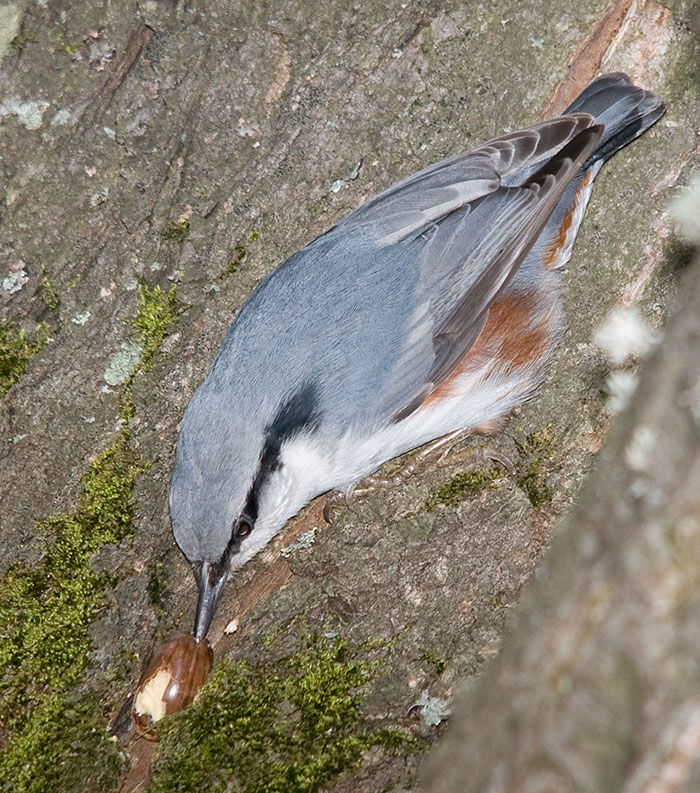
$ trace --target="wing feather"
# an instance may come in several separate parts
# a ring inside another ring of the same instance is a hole
[[[582,131],[594,124],[593,117],[586,113],[575,113],[540,123],[527,129],[507,134],[476,148],[429,166],[387,189],[341,220],[337,227],[348,227],[366,224],[372,225],[372,235],[381,246],[394,244],[429,226],[433,222],[497,190],[501,184],[501,180],[509,174],[538,164],[549,159]]]
[[[567,186],[597,144],[603,129],[600,125],[584,128],[541,168],[519,187],[501,187],[471,203],[469,207],[452,213],[436,223],[428,234],[416,237],[402,244],[422,245],[423,279],[420,290],[431,303],[430,310],[434,319],[431,359],[424,379],[408,400],[401,405],[393,416],[395,421],[403,419],[420,406],[426,397],[445,380],[476,340],[486,321],[491,303],[508,282],[534,243]],[[417,344],[415,349],[408,349],[400,365],[412,370],[420,364],[411,357],[425,357],[425,347]],[[426,312],[422,306],[417,313],[422,317]]]

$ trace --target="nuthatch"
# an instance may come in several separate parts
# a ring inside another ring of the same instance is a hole
[[[472,430],[500,420],[534,394],[542,380],[564,325],[559,295],[560,272],[568,260],[596,175],[605,160],[656,122],[665,110],[658,96],[634,86],[624,74],[608,74],[593,81],[562,116],[495,139],[419,171],[380,193],[282,264],[258,286],[237,315],[206,378],[189,403],[182,422],[171,483],[170,508],[175,538],[200,580],[195,637],[204,638],[228,575],[261,550],[308,501],[327,490],[348,488],[389,459],[457,430]]]

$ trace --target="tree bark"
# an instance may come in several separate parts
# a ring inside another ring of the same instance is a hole
[[[133,336],[129,323],[139,308],[138,282],[176,294],[188,310],[176,317],[150,369],[134,376],[130,436],[141,461],[152,463],[134,482],[134,539],[102,547],[93,563],[114,581],[89,628],[89,652],[80,684],[63,694],[71,701],[88,689],[100,701],[100,730],[112,729],[131,765],[122,790],[141,790],[148,784],[154,749],[132,733],[128,704],[148,656],[166,634],[191,629],[197,584],[169,529],[168,489],[179,421],[242,302],[272,269],[368,198],[432,162],[559,111],[597,72],[622,71],[664,97],[670,112],[654,128],[612,159],[600,175],[562,287],[569,327],[545,387],[489,444],[514,462],[518,472],[464,488],[465,470],[434,467],[355,503],[326,528],[319,498],[228,584],[210,634],[216,657],[268,662],[265,638],[303,616],[313,631],[339,630],[353,645],[385,641],[385,666],[362,700],[367,718],[405,727],[432,743],[445,729],[422,723],[413,704],[427,696],[446,701],[459,681],[476,679],[498,655],[506,619],[591,468],[610,424],[603,387],[610,368],[590,338],[612,307],[635,305],[652,328],[661,324],[676,288],[679,254],[665,209],[669,192],[687,183],[700,162],[697,81],[699,19],[689,0],[603,0],[467,3],[457,0],[342,0],[336,3],[118,0],[15,0],[0,5],[0,176],[0,319],[30,335],[45,324],[51,337],[0,401],[0,582],[13,563],[31,571],[47,548],[45,518],[76,511],[90,464],[122,437],[124,388],[106,377]],[[419,756],[368,759],[363,773],[339,781],[339,793],[369,793],[410,787]],[[606,666],[634,729],[646,678],[631,696]],[[648,641],[647,652],[673,651],[680,635]],[[618,592],[616,588],[587,607],[598,621]],[[482,706],[511,713],[508,692]],[[690,565],[685,529],[678,529],[678,555]],[[281,555],[304,532],[314,543]],[[507,759],[509,731],[491,742]],[[76,773],[74,789],[96,790],[87,776]],[[600,538],[590,552],[596,560],[606,547]],[[576,661],[577,646],[559,655]],[[484,780],[494,766],[484,760]]]

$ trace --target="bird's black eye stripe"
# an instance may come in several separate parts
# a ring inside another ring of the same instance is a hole
[[[252,526],[255,524],[258,516],[258,495],[256,487],[256,483],[255,480],[248,494],[247,500],[241,518],[245,520]]]
[[[232,525],[228,553],[232,553],[239,540],[249,535],[253,529],[258,516],[259,502],[259,494],[269,475],[280,468],[280,455],[282,443],[287,439],[307,430],[311,430],[318,426],[320,417],[315,389],[312,385],[306,384],[284,403],[273,420],[265,429],[265,443],[258,468],[249,492],[244,510],[239,520]],[[245,525],[247,529],[242,530]]]
[[[306,383],[282,405],[274,419],[266,428],[266,439],[265,452],[271,447],[278,450],[284,440],[306,429],[312,429],[318,426],[320,418],[318,407],[318,399],[315,388],[312,384]],[[266,456],[263,452],[263,461]]]
[[[257,472],[248,497],[247,512],[256,519],[258,506],[257,498],[263,484],[271,473],[279,469],[281,448],[284,441],[305,431],[310,431],[318,427],[320,419],[316,390],[313,385],[305,384],[281,406],[274,420],[265,428],[265,443]]]

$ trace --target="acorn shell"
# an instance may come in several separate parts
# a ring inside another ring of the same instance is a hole
[[[181,634],[171,638],[157,648],[142,675],[134,699],[132,714],[136,729],[144,737],[151,739],[156,737],[151,731],[154,723],[164,717],[180,711],[189,706],[194,701],[211,671],[213,660],[213,653],[206,639],[198,640],[188,634]]]

